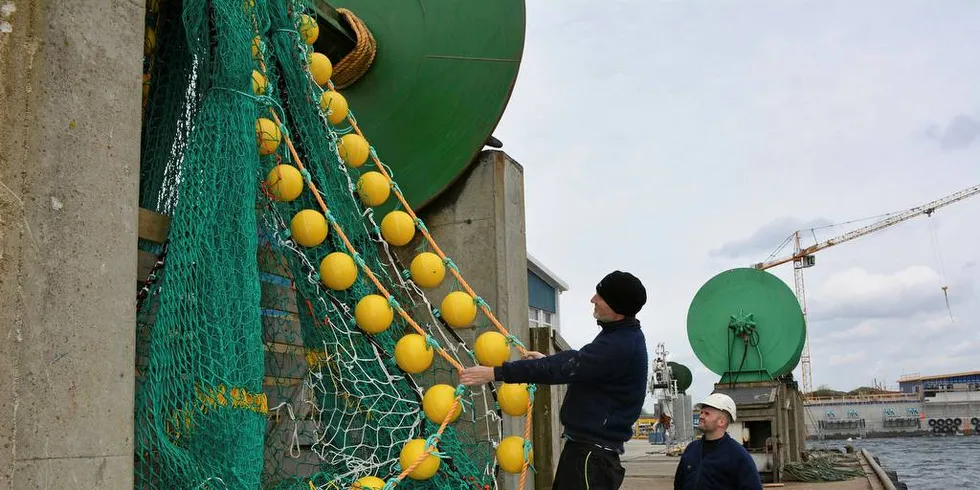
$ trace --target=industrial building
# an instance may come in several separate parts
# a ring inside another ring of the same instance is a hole
[[[922,376],[918,374],[902,376],[899,380],[899,391],[881,394],[809,398],[806,402],[806,419],[807,431],[810,438],[887,437],[918,435],[942,435],[963,434],[974,435],[980,433],[980,371]]]

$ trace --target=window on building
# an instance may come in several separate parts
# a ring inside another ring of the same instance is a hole
[[[553,327],[554,314],[552,313],[538,308],[530,307],[529,310],[529,325],[531,328],[542,327]]]

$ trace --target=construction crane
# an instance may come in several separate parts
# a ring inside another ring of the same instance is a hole
[[[751,267],[762,270],[778,266],[793,261],[796,293],[806,322],[807,314],[803,269],[815,266],[815,253],[819,251],[872,233],[921,215],[930,216],[938,209],[980,193],[980,185],[975,185],[926,204],[903,211],[889,214],[877,221],[868,225],[805,248],[801,247],[801,231],[796,231],[791,237],[794,241],[794,251],[792,255],[755,264]],[[801,357],[802,391],[806,395],[812,391],[812,383],[809,341],[809,328],[807,328],[804,347]]]

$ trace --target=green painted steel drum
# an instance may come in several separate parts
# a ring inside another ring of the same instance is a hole
[[[670,368],[673,378],[677,383],[677,389],[679,393],[684,394],[691,385],[693,381],[692,371],[684,365],[671,361],[667,363]]]
[[[452,0],[328,0],[331,7],[348,9],[364,22],[377,42],[377,56],[364,76],[340,92],[346,97],[361,129],[382,160],[394,173],[394,178],[413,208],[421,208],[441,193],[464,172],[484,146],[504,111],[516,79],[524,47],[525,9],[523,0],[466,1]],[[393,198],[378,211],[389,209],[396,202]]]
[[[752,268],[737,268],[720,273],[704,284],[696,294],[690,305],[687,320],[688,339],[699,360],[710,370],[722,376],[722,382],[769,380],[792,371],[798,364],[806,337],[805,321],[798,301],[791,289],[781,280],[770,273]]]

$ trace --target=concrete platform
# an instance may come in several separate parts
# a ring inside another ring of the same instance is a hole
[[[626,477],[620,490],[673,490],[673,477],[679,461],[679,456],[669,456],[665,454],[666,447],[662,445],[652,445],[642,440],[632,440],[626,444],[626,453],[621,460],[626,470]],[[783,486],[774,488],[783,488],[795,490],[877,490],[881,488],[878,484],[877,479],[865,477],[843,482],[809,483],[797,482],[785,482]],[[873,473],[866,468],[866,474]]]

